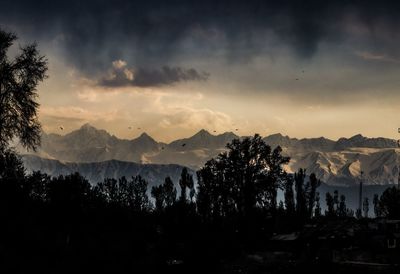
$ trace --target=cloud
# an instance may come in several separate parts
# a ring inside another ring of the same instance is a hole
[[[357,51],[355,54],[359,57],[365,60],[376,61],[386,62],[399,64],[400,62],[400,60],[396,58],[391,57],[384,54],[377,54],[366,51]]]
[[[230,129],[232,122],[231,117],[224,113],[203,108],[204,109],[198,109],[190,107],[180,107],[169,107],[163,111],[167,112],[159,124],[160,127],[164,128],[168,128],[173,127],[173,128],[196,129],[204,128],[211,129],[216,129],[220,130],[225,129]]]
[[[192,81],[206,81],[210,75],[205,72],[199,72],[193,68],[187,69],[176,67],[164,66],[160,69],[147,69],[141,68],[135,69],[127,67],[127,62],[120,60],[112,61],[112,67],[108,72],[106,76],[102,76],[97,82],[97,86],[110,87],[125,87],[129,86],[142,87],[151,87],[169,85],[181,82]]]
[[[344,20],[350,14],[357,18],[358,23],[363,26],[376,37],[380,35],[390,37],[398,31],[400,6],[396,1],[359,1],[355,0],[343,1],[328,0],[324,1],[313,0],[309,1],[232,1],[228,0],[216,1],[180,1],[171,3],[160,0],[139,1],[121,0],[110,1],[106,0],[69,1],[29,0],[2,1],[0,13],[0,23],[15,27],[35,40],[53,42],[62,48],[66,60],[87,74],[97,73],[106,69],[113,60],[122,59],[138,67],[160,67],[164,64],[172,64],[185,54],[189,56],[211,57],[216,52],[223,51],[225,57],[232,61],[250,58],[264,51],[266,47],[270,46],[272,37],[276,37],[275,47],[288,46],[299,58],[311,58],[318,50],[320,44],[343,41],[352,25]],[[387,41],[380,46],[384,47],[389,42],[394,42],[396,48],[400,45],[398,37],[394,36],[395,41]]]

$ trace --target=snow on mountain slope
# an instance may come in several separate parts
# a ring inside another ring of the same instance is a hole
[[[88,124],[86,124],[79,129],[63,136],[55,134],[43,134],[42,145],[36,154],[42,158],[55,159],[66,162],[87,163],[102,162],[112,160],[141,163],[176,164],[189,167],[195,170],[200,168],[208,160],[226,150],[226,144],[236,138],[242,138],[231,132],[215,135],[203,130],[188,138],[176,140],[168,144],[158,142],[144,132],[138,138],[131,140],[120,139],[104,131],[95,128]],[[364,171],[365,184],[381,184],[396,183],[398,175],[399,151],[395,140],[384,138],[369,138],[359,135],[334,141],[323,137],[298,139],[282,135],[278,133],[263,138],[264,141],[272,147],[281,146],[284,154],[291,157],[291,163],[285,168],[289,172],[294,172],[301,168],[305,168],[309,174],[313,172],[326,183],[333,185],[353,185],[358,182],[361,170]],[[21,150],[22,155],[27,153]]]

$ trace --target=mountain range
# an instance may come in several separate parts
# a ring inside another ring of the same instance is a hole
[[[120,139],[104,130],[97,129],[89,124],[85,124],[80,128],[65,135],[42,133],[42,146],[34,153],[18,148],[24,159],[27,170],[42,169],[46,166],[53,166],[53,169],[46,168],[49,174],[54,175],[69,171],[84,171],[93,180],[101,180],[103,176],[119,176],[127,170],[126,166],[132,165],[132,170],[136,170],[138,165],[145,165],[148,170],[156,167],[160,169],[173,164],[174,168],[185,166],[193,170],[197,170],[208,160],[224,151],[227,143],[236,138],[243,138],[231,132],[214,135],[203,129],[189,138],[179,139],[168,143],[158,142],[145,133],[132,140]],[[288,172],[294,172],[300,168],[305,168],[309,175],[312,171],[324,182],[329,185],[351,186],[358,183],[361,171],[365,172],[363,179],[365,184],[378,185],[383,185],[397,182],[400,149],[398,148],[396,140],[385,138],[369,138],[359,135],[348,138],[341,138],[336,141],[322,137],[298,139],[278,134],[272,134],[262,139],[272,147],[281,146],[284,154],[291,157],[289,165],[285,167]],[[112,166],[112,172],[102,170]],[[164,172],[153,171],[161,176]],[[160,178],[154,181],[161,181]]]

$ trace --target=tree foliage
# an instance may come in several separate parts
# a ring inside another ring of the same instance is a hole
[[[199,211],[208,216],[216,218],[236,214],[243,216],[249,216],[257,208],[272,211],[277,210],[277,192],[278,188],[283,188],[283,184],[287,177],[287,173],[283,170],[283,166],[289,162],[289,158],[281,155],[282,150],[279,146],[273,150],[257,134],[252,138],[236,139],[227,145],[228,151],[220,154],[215,158],[207,162],[204,167],[197,172],[198,177],[199,191],[197,198]]]
[[[5,150],[9,144],[14,138],[18,138],[23,146],[29,149],[35,149],[40,143],[40,134],[41,128],[37,116],[37,110],[39,105],[37,101],[37,85],[46,78],[47,66],[47,61],[44,56],[40,55],[36,44],[31,44],[20,48],[20,52],[14,59],[10,60],[7,54],[9,49],[15,42],[17,38],[15,34],[6,32],[0,29],[0,151]]]

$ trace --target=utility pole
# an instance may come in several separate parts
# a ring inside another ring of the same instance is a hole
[[[397,163],[398,169],[398,177],[397,184],[397,188],[400,189],[400,162]],[[397,141],[397,146],[400,147],[400,139],[398,140]],[[398,128],[398,133],[400,133],[400,128]]]
[[[363,176],[364,172],[362,171],[360,172],[360,176],[359,193],[359,206],[356,214],[358,218],[361,218],[362,216],[362,208],[363,210],[362,205],[363,205],[362,202],[362,196],[363,180]]]

